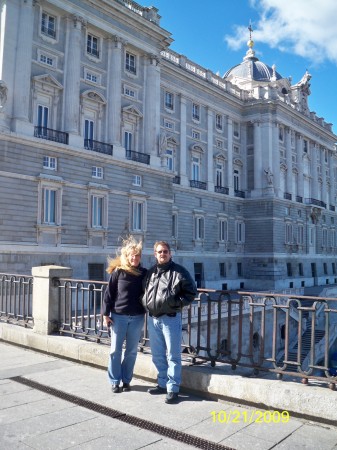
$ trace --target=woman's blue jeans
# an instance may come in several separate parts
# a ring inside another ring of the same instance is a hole
[[[167,392],[179,392],[181,380],[181,353],[182,331],[182,322],[181,313],[177,313],[176,317],[171,317],[164,315],[158,318],[152,317],[148,317],[148,331],[153,362],[158,372],[158,385],[163,388],[167,388]]]
[[[119,385],[120,381],[124,383],[130,383],[132,379],[134,367],[137,355],[138,347],[139,342],[144,323],[145,314],[132,316],[112,313],[110,318],[114,321],[111,327],[111,345],[110,356],[108,366],[108,375],[110,383],[113,384]],[[125,339],[126,343],[123,360],[122,361],[123,345]]]

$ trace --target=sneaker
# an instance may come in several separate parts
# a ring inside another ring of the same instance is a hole
[[[111,388],[113,393],[119,393],[120,391],[119,385],[115,384],[113,384]]]
[[[158,385],[154,387],[148,389],[147,392],[153,395],[163,394],[166,393],[166,388],[162,388],[162,387]]]
[[[173,403],[177,403],[178,401],[178,393],[172,392],[168,392],[165,399],[165,403],[171,404]]]
[[[124,392],[132,391],[131,390],[131,388],[129,383],[123,383],[122,390]]]

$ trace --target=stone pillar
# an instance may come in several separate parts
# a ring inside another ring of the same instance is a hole
[[[325,158],[325,152],[326,150],[321,147],[319,147],[320,154],[321,170],[322,185],[321,188],[321,197],[320,197],[323,202],[327,204],[327,208],[329,209],[329,205],[328,203],[329,197],[327,187],[326,165]]]
[[[58,325],[60,321],[59,298],[59,288],[53,284],[53,278],[70,278],[72,275],[72,269],[58,266],[51,265],[51,266],[32,267],[32,274],[34,278],[33,283],[33,305],[32,305],[34,321],[34,332],[45,335],[51,334],[52,332],[57,330]]]
[[[186,137],[186,99],[182,96],[180,96],[180,171],[179,173],[181,185],[188,186],[189,180],[187,173],[187,151],[186,144],[187,146]]]
[[[273,173],[274,191],[277,197],[280,197],[281,194],[280,189],[280,161],[279,138],[279,126],[277,122],[273,122],[272,135],[272,157],[273,163],[272,167]]]
[[[234,196],[234,190],[233,179],[234,175],[233,170],[233,120],[229,117],[227,117],[227,157],[228,155],[227,162],[227,185],[229,192],[229,196]]]
[[[262,150],[261,127],[261,122],[255,122],[254,125],[254,188],[255,194],[260,195],[262,187]]]
[[[207,187],[208,191],[214,192],[214,167],[213,146],[213,134],[214,116],[213,111],[209,108],[207,108]]]
[[[330,204],[336,206],[335,200],[336,196],[335,181],[336,183],[335,177],[334,162],[334,158],[333,154],[331,150],[329,150],[328,157],[329,172],[330,182],[330,188],[329,186],[330,192]]]
[[[286,158],[287,171],[286,176],[286,192],[290,194],[294,195],[293,191],[292,178],[292,160],[291,139],[291,132],[290,128],[286,127],[285,130],[285,136]],[[293,196],[292,199],[294,200]]]
[[[297,192],[298,196],[302,197],[302,201],[304,202],[303,195],[304,197],[304,186],[303,165],[303,144],[302,137],[300,134],[296,134],[296,149],[297,159],[298,179]]]
[[[65,69],[64,112],[64,130],[70,133],[79,134],[80,130],[80,125],[79,121],[80,115],[80,78],[81,60],[82,38],[82,25],[84,22],[82,18],[75,16],[67,19],[67,45]]]
[[[150,54],[146,60],[146,79],[145,84],[146,86],[144,100],[144,141],[145,145],[144,152],[158,156],[159,135],[160,115],[160,68],[158,58]]]
[[[122,65],[122,41],[117,37],[108,40],[108,71],[107,76],[108,80],[108,84],[107,127],[107,142],[112,143],[115,145],[121,145],[121,99],[122,85],[121,81]]]
[[[314,143],[310,143],[310,153],[309,153],[311,160],[311,178],[312,176],[311,192],[310,194],[311,198],[315,199],[315,200],[319,199],[318,190],[318,181],[317,160],[317,145]]]
[[[14,90],[13,117],[14,121],[19,120],[28,122],[29,120],[30,94],[32,49],[34,16],[33,11],[33,0],[20,0],[20,15],[17,33],[18,33],[16,49],[16,68],[14,76]]]

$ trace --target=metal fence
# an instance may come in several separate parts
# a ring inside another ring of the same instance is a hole
[[[33,327],[32,304],[33,282],[33,277],[29,276],[12,274],[8,274],[0,273],[0,321],[11,323],[31,328]]]

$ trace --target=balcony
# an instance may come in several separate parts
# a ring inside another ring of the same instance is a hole
[[[172,181],[174,184],[180,184],[181,180],[180,181],[180,176],[175,176]]]
[[[336,212],[335,211],[335,206],[333,205],[329,205],[329,207],[330,211]]]
[[[229,189],[228,187],[218,186],[214,186],[216,187],[214,189],[216,193],[219,193],[227,195],[229,194]]]
[[[284,195],[284,199],[288,200],[292,200],[292,194],[285,192]]]
[[[303,198],[300,196],[296,196],[296,202],[301,203],[303,203]]]
[[[35,126],[34,129],[34,137],[35,137],[64,144],[69,144],[69,135],[68,133],[55,130],[45,127],[39,126]]]
[[[205,182],[203,182],[195,180],[190,180],[190,187],[206,190],[207,188],[207,183]]]
[[[322,208],[326,208],[327,204],[322,201],[317,199],[311,198],[306,198],[305,200],[305,204],[310,205],[312,205],[317,206]]]
[[[113,154],[113,145],[97,141],[90,139],[84,139],[84,148],[88,150],[90,150],[104,154],[112,156]]]
[[[138,162],[145,164],[150,164],[150,155],[148,154],[138,152],[129,150],[126,150],[126,159]]]
[[[235,197],[245,198],[245,192],[243,191],[238,190],[234,190],[234,193]]]

